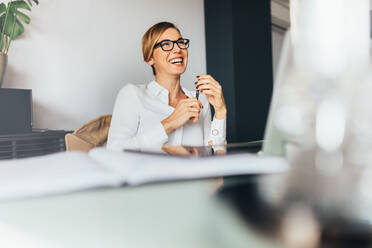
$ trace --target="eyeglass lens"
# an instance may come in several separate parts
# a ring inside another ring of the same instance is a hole
[[[180,49],[184,49],[188,48],[189,42],[187,39],[180,39],[176,41],[172,41],[166,40],[161,42],[160,45],[164,51],[169,51],[173,49],[174,45],[174,43],[178,43],[177,44]]]

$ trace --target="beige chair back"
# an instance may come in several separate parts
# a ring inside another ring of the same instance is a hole
[[[76,130],[71,134],[68,134],[65,136],[66,148],[67,151],[80,151],[87,152],[92,148],[101,146],[105,144],[107,140],[109,128],[110,127],[112,115],[103,115],[85,124],[81,127]]]

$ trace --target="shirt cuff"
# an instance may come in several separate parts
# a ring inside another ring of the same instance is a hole
[[[212,139],[214,145],[222,145],[226,143],[226,118],[219,120],[221,119],[218,119],[214,118],[211,124],[210,136]]]
[[[157,148],[157,147],[161,148],[168,140],[168,136],[161,122],[157,123],[159,124],[153,126],[152,130],[145,135],[146,139],[146,142],[144,142],[144,146],[147,147]]]

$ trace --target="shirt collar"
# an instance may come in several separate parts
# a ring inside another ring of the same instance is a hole
[[[169,93],[167,89],[166,89],[154,80],[148,84],[147,88],[152,94],[160,99],[160,101],[168,105],[169,103]],[[191,91],[187,90],[186,88],[182,87],[182,89],[187,96],[190,97],[194,97]]]
[[[169,93],[167,89],[166,89],[155,81],[155,79],[148,84],[147,89],[155,96],[160,99],[163,103],[168,104],[169,98],[168,100],[168,95]]]

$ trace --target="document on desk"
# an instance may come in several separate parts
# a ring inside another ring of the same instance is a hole
[[[214,177],[225,176],[253,174],[281,173],[288,170],[288,164],[285,159],[278,157],[266,157],[253,154],[248,154],[244,153],[225,156],[206,157],[204,158],[186,157],[166,156],[145,154],[118,152],[112,152],[102,148],[98,148],[90,151],[89,155],[101,164],[122,176],[124,181],[131,185],[135,185],[153,182]]]
[[[106,186],[116,186],[120,184],[119,176],[97,163],[85,153],[75,152],[66,152],[32,158],[28,158],[13,160],[6,160],[0,161],[0,200],[15,199],[30,197],[35,196],[51,195],[92,188]]]
[[[0,200],[19,199],[38,196],[53,195],[100,187],[116,187],[123,184],[134,185],[156,182],[224,176],[252,174],[275,173],[285,172],[289,167],[284,159],[276,157],[263,157],[252,154],[239,154],[227,156],[204,158],[187,158],[109,151],[103,148],[92,149],[89,154],[78,152],[67,152],[32,158],[0,161]]]

